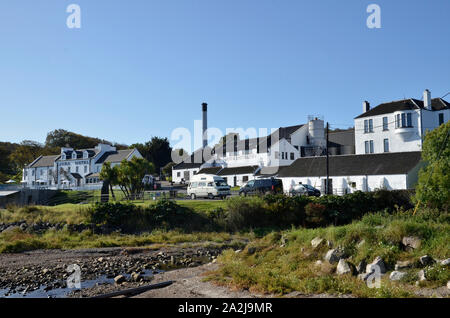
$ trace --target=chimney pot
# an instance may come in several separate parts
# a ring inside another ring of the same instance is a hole
[[[370,103],[368,101],[364,101],[363,104],[363,113],[364,113],[370,110]]]
[[[428,110],[432,110],[431,103],[431,92],[427,89],[426,89],[423,94],[423,96],[424,108]]]

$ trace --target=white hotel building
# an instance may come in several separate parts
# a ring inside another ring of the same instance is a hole
[[[130,160],[134,157],[143,158],[137,149],[116,150],[115,147],[105,144],[99,144],[95,148],[74,150],[73,148],[63,147],[59,155],[45,156],[41,156],[37,158],[23,169],[22,183],[25,187],[34,188],[67,189],[88,190],[101,188],[102,182],[98,176],[104,163],[109,162],[113,166],[118,165],[123,160]]]

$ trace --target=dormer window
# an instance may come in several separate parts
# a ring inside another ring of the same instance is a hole
[[[66,160],[66,155],[64,153],[62,156],[62,160]]]
[[[77,156],[76,152],[73,152],[72,155],[72,159],[76,159],[77,157]]]

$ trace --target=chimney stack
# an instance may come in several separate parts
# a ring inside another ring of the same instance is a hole
[[[432,110],[431,103],[431,94],[429,90],[427,89],[426,89],[423,94],[423,96],[424,108],[428,110]]]
[[[368,101],[364,101],[363,104],[363,113],[364,113],[370,110],[370,103]]]
[[[202,129],[203,137],[202,136],[203,143],[203,147],[204,149],[207,145],[208,140],[207,135],[207,131],[206,133],[207,127],[207,103],[202,103],[202,109],[203,119],[202,124],[203,122],[203,131]]]

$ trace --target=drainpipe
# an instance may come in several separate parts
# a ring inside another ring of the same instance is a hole
[[[422,113],[422,109],[419,110],[420,118],[420,131],[421,147],[421,152],[423,148],[423,124]]]

